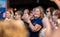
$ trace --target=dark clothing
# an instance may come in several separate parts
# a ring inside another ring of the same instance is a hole
[[[31,21],[32,25],[35,26],[36,24],[40,24],[38,25],[43,26],[42,21],[42,19],[40,18],[36,18],[32,20]],[[35,32],[33,32],[29,27],[30,37],[38,37],[39,35],[39,31]]]

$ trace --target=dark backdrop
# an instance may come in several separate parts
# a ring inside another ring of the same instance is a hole
[[[51,6],[55,8],[58,8],[56,4],[55,3],[48,0],[39,0],[39,2],[36,1],[38,0],[10,0],[10,7],[14,8],[18,8],[18,9],[22,8],[26,8],[33,9],[31,8],[38,6],[42,6],[45,10],[47,7],[51,7]]]

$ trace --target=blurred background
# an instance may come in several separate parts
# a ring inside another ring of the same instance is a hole
[[[49,0],[0,0],[0,18],[2,18],[2,13],[3,13],[7,10],[11,8],[13,9],[13,11],[21,10],[22,11],[27,8],[30,10],[34,8],[34,7],[41,6],[46,10],[47,8],[52,6],[53,7],[57,9],[58,9],[57,5],[53,2],[52,2]]]
[[[8,3],[9,7],[14,8],[20,9],[21,8],[27,8],[32,9],[32,8],[37,6],[41,6],[45,9],[48,7],[54,6],[52,7],[58,8],[55,3],[50,1],[51,0],[8,0],[9,4]]]

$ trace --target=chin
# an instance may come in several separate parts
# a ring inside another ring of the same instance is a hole
[[[38,15],[33,15],[36,17],[38,17]]]

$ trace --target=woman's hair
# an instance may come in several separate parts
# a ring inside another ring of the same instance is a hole
[[[44,16],[44,10],[41,6],[37,6],[39,7],[35,7],[38,8],[40,11],[40,17],[43,18]]]
[[[0,37],[28,37],[28,32],[23,23],[19,22],[21,23],[19,23],[14,20],[10,21],[0,21],[1,29],[0,30],[0,34],[1,36]]]
[[[11,11],[5,11],[8,12],[11,14],[12,14]]]
[[[28,15],[29,13],[29,9],[25,9],[24,11],[27,11]]]
[[[18,11],[14,13],[18,13],[17,14],[22,16],[23,15],[22,11]]]
[[[59,17],[57,18],[60,19],[60,10],[56,10],[55,15]]]
[[[49,7],[51,14],[52,16],[52,14],[55,9],[54,7]]]

